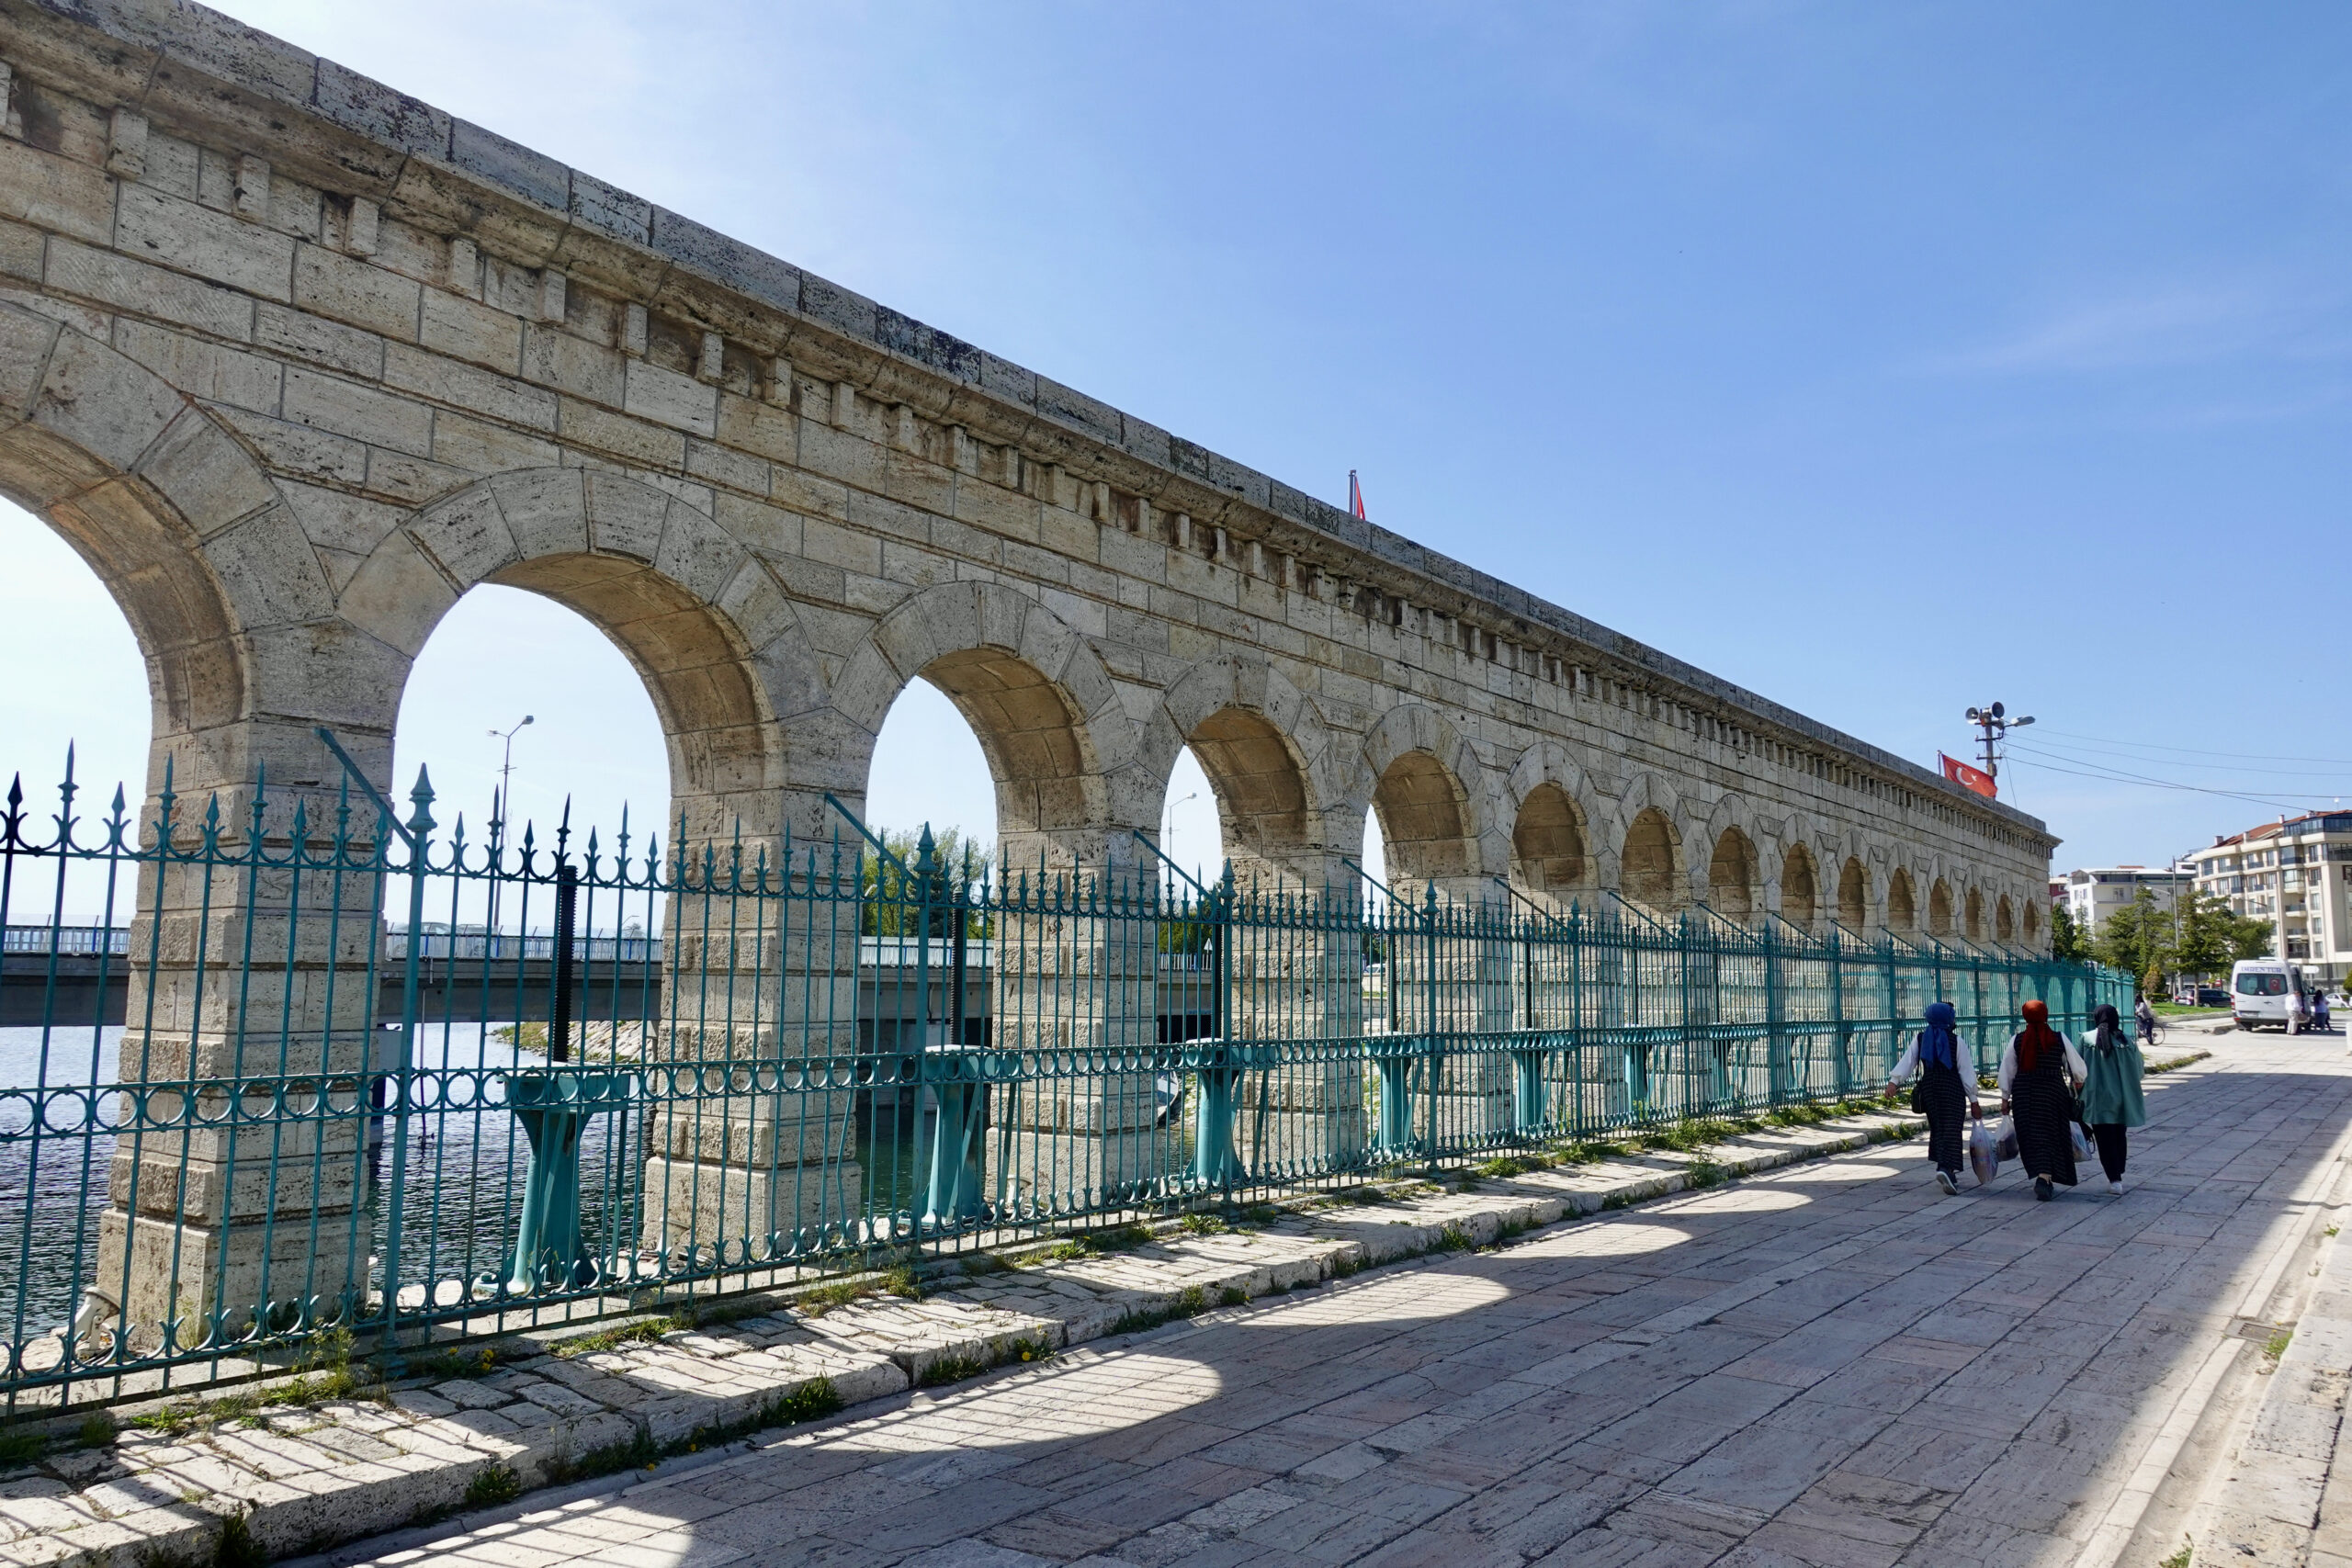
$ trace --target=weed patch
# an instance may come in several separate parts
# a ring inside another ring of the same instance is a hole
[[[1202,1236],[1224,1234],[1230,1228],[1223,1219],[1211,1214],[1195,1213],[1185,1214],[1179,1223],[1182,1229],[1189,1235]]]
[[[1246,1305],[1250,1298],[1246,1291],[1235,1286],[1227,1286],[1221,1291],[1218,1304],[1222,1307],[1235,1307]]]
[[[1209,1309],[1206,1292],[1201,1286],[1188,1286],[1162,1307],[1129,1308],[1112,1327],[1112,1335],[1144,1332],[1173,1321],[1193,1317]]]
[[[1720,1184],[1728,1179],[1729,1173],[1726,1168],[1710,1160],[1702,1157],[1693,1159],[1686,1168],[1685,1179],[1686,1189],[1702,1190]]]
[[[1435,1246],[1436,1250],[1450,1252],[1467,1251],[1475,1248],[1476,1243],[1465,1229],[1460,1224],[1449,1223],[1442,1229]]]
[[[12,1467],[37,1463],[48,1450],[49,1438],[44,1432],[29,1429],[0,1430],[0,1466]]]
[[[492,1462],[478,1471],[469,1482],[464,1494],[464,1506],[470,1508],[489,1507],[510,1501],[522,1495],[524,1487],[521,1478],[512,1468]]]

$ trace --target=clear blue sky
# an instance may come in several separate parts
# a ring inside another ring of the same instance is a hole
[[[2310,5],[662,5],[232,0],[232,12],[1337,502],[1360,468],[1374,519],[1915,761],[1968,747],[1962,709],[1997,697],[2042,722],[2019,739],[2091,757],[2086,739],[2303,759],[2352,759],[2343,626],[2352,489],[2352,7]],[[534,787],[659,795],[650,714],[616,710],[545,616],[485,605],[426,655],[402,751],[471,788],[485,776],[481,716],[540,710],[526,741]],[[2274,806],[2085,780],[2018,751],[2007,783],[2064,838],[2059,865],[2154,860],[2276,813]],[[2352,763],[2105,752],[2109,766],[2280,800],[2352,795]],[[932,794],[876,792],[876,816],[976,819],[933,723],[890,738]]]

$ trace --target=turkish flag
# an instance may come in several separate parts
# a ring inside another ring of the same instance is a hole
[[[1996,797],[1996,786],[1993,778],[1981,771],[1939,752],[1939,756],[1945,777],[1988,799]]]

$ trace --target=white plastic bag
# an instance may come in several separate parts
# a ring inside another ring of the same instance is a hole
[[[2004,1160],[2013,1160],[2018,1157],[2018,1141],[2013,1116],[2003,1115],[1996,1144],[1996,1158]]]
[[[2093,1158],[2094,1151],[2080,1122],[2069,1122],[2068,1128],[2073,1158],[2077,1164]]]
[[[1989,1186],[1997,1175],[2000,1160],[1997,1139],[1990,1123],[1980,1117],[1972,1122],[1967,1149],[1970,1164],[1978,1187]]]

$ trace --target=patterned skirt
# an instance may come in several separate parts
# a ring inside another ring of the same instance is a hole
[[[2056,1065],[2048,1064],[2016,1076],[2011,1086],[2012,1111],[2018,1134],[2020,1163],[2029,1176],[2046,1176],[2060,1185],[2076,1185],[2075,1166],[2068,1125],[2072,1118],[2074,1100]]]
[[[1963,1165],[1963,1140],[1967,1105],[1966,1091],[1956,1068],[1933,1064],[1923,1068],[1913,1102],[1925,1116],[1929,1129],[1928,1152],[1931,1163],[1939,1170],[1956,1170]]]

